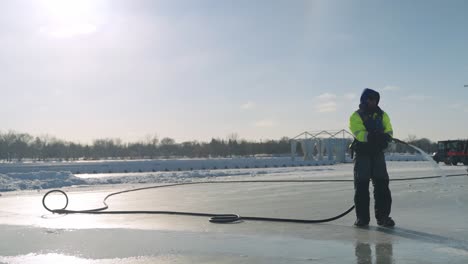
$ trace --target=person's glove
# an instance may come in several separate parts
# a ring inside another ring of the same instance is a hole
[[[387,148],[389,143],[392,139],[390,135],[386,133],[377,133],[376,138],[376,143],[382,150]]]
[[[388,143],[391,142],[392,138],[389,134],[385,133],[379,133],[378,136],[378,141],[380,142],[384,142]]]
[[[370,132],[368,135],[368,141],[370,144],[375,146],[382,150],[388,147],[388,144],[391,140],[392,139],[390,135],[386,133],[378,132]]]

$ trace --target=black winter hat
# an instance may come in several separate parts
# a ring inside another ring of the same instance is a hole
[[[363,104],[367,104],[367,99],[371,98],[375,98],[378,105],[380,98],[380,94],[376,91],[369,88],[365,88],[362,93],[360,99],[360,103]]]

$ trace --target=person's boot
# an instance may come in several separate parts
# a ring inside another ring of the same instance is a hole
[[[369,221],[365,221],[358,218],[358,220],[357,218],[354,224],[354,226],[359,227],[367,227],[369,225]]]
[[[394,227],[395,225],[395,221],[390,217],[384,217],[386,218],[378,219],[377,218],[377,223],[379,226],[388,227]]]

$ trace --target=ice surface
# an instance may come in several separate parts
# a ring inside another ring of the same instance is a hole
[[[392,217],[397,221],[397,228],[389,229],[376,227],[374,219],[368,229],[358,229],[351,226],[354,221],[353,213],[334,222],[323,224],[291,224],[248,221],[237,224],[212,224],[204,217],[173,216],[167,215],[53,215],[44,210],[41,204],[43,190],[4,192],[0,198],[0,263],[65,263],[319,263],[468,263],[468,195],[468,176],[447,178],[448,189],[437,179],[429,179],[406,182],[390,182],[393,199]],[[142,191],[111,197],[108,201],[111,210],[173,210],[218,213],[237,213],[243,216],[264,216],[312,219],[336,215],[347,209],[352,203],[353,187],[351,182],[338,183],[272,183],[197,185]],[[84,209],[102,206],[101,201],[108,193],[134,187],[147,186],[152,177],[156,180],[188,181],[208,179],[225,180],[260,179],[352,179],[352,164],[336,164],[338,165],[287,168],[249,169],[181,172],[135,173],[131,176],[96,174],[76,179],[90,181],[121,179],[122,184],[77,185],[64,188],[69,194],[69,209]],[[390,178],[418,177],[437,174],[428,162],[387,162]],[[442,170],[448,174],[465,173],[465,166],[441,166]],[[68,179],[72,174],[43,174],[51,179]],[[25,175],[23,179],[35,182],[37,176]],[[146,177],[148,183],[138,185],[137,180]],[[16,179],[23,174],[19,174],[10,178]]]

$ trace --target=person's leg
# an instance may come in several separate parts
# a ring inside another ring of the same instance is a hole
[[[355,225],[359,226],[363,226],[368,225],[370,220],[369,205],[369,181],[371,173],[371,158],[366,155],[356,155],[354,163],[354,188],[355,190],[354,199],[356,215],[357,219]]]
[[[389,187],[389,178],[388,173],[386,167],[385,157],[383,153],[380,153],[372,158],[372,173],[371,177],[374,189],[375,211],[375,216],[379,225],[389,226],[393,226],[394,224],[393,220],[388,216],[390,216],[392,201],[391,193]]]

